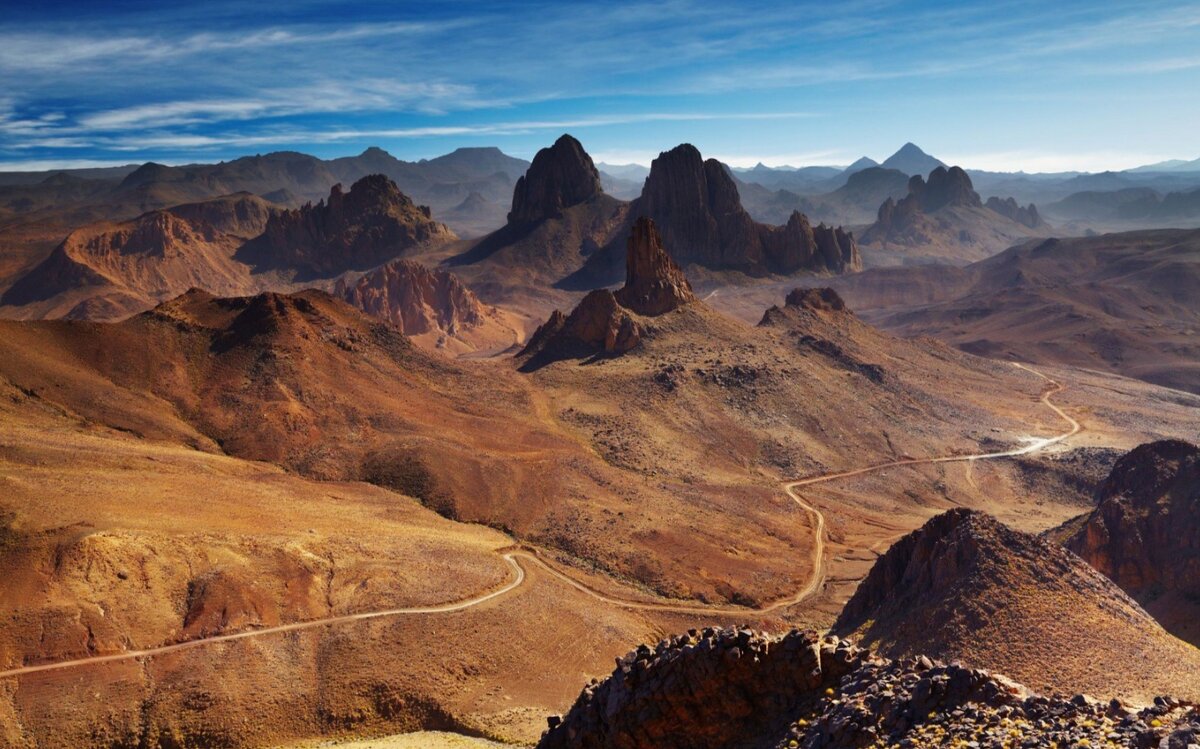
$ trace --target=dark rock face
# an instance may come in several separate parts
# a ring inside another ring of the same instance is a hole
[[[959,167],[953,166],[948,169],[939,166],[930,173],[928,180],[922,179],[919,175],[912,178],[909,183],[910,197],[915,197],[924,213],[931,213],[945,206],[952,205],[978,207],[982,205],[980,197],[974,190],[970,177]]]
[[[531,356],[532,368],[545,361],[567,358],[577,358],[595,354],[620,355],[636,347],[642,339],[644,329],[618,302],[613,293],[605,289],[597,289],[585,296],[569,316],[556,309],[547,321],[537,329],[519,356]]]
[[[806,309],[841,312],[847,310],[844,302],[834,289],[827,287],[820,288],[797,288],[790,292],[785,300],[786,305]]]
[[[598,354],[617,355],[628,352],[639,344],[647,332],[647,325],[632,316],[653,317],[668,313],[696,300],[689,282],[664,248],[653,221],[643,217],[636,221],[627,243],[627,268],[625,285],[615,293],[602,289],[592,290],[568,316],[556,310],[531,338],[520,356],[529,356],[524,368],[531,369],[553,360]]]
[[[587,686],[563,719],[550,718],[551,727],[538,744],[539,749],[621,749],[747,746],[750,739],[783,728],[778,723],[797,711],[806,698],[832,685],[863,662],[865,654],[844,641],[820,639],[816,634],[794,631],[778,639],[747,629],[714,629],[695,630],[659,643],[655,649],[644,645],[617,661],[616,669],[605,681]]]
[[[1165,592],[1176,591],[1191,596],[1200,595],[1200,447],[1183,441],[1168,440],[1143,444],[1122,457],[1097,492],[1098,504],[1079,531],[1066,541],[1066,546],[1135,597],[1145,601]]]
[[[599,173],[592,160],[577,139],[564,133],[551,147],[542,149],[536,155],[526,174],[517,181],[513,196],[512,209],[508,216],[508,223],[515,225],[528,225],[550,218],[561,217],[564,209],[583,202],[602,192]]]
[[[818,241],[806,217],[796,211],[783,228],[757,224],[742,207],[736,184],[724,165],[714,159],[704,160],[695,146],[684,144],[659,155],[652,163],[641,197],[634,203],[633,214],[648,216],[656,222],[676,261],[683,265],[693,263],[715,269],[733,269],[753,274],[790,273],[805,269],[839,272],[860,269],[861,263],[853,236],[841,229],[822,229],[829,237]]]
[[[1154,705],[1135,712],[1115,701],[1104,703],[1079,695],[1070,699],[1037,697],[1018,683],[988,671],[943,664],[923,656],[885,661],[843,640],[795,630],[778,638],[741,628],[707,628],[664,639],[654,647],[643,645],[617,661],[615,670],[605,680],[588,684],[565,716],[551,716],[537,749],[845,749],[880,746],[1069,746],[1186,747],[1200,732],[1197,707],[1168,698],[1156,698]]]
[[[1045,222],[1041,217],[1036,206],[1031,203],[1026,207],[1020,206],[1014,198],[1001,199],[993,196],[989,198],[984,206],[1012,220],[1034,229],[1045,226]]]
[[[695,300],[692,288],[681,270],[664,249],[653,221],[641,216],[635,223],[627,243],[626,266],[626,284],[615,294],[616,302],[640,315],[655,316],[663,314]]]
[[[294,269],[300,278],[330,277],[348,270],[364,270],[394,258],[415,245],[431,241],[447,241],[457,238],[448,228],[432,219],[428,207],[415,205],[386,175],[369,175],[356,182],[346,194],[338,184],[334,186],[327,201],[280,213],[271,217],[262,236],[246,244],[238,253],[238,258],[262,268]]]
[[[436,331],[452,336],[483,323],[484,308],[476,296],[453,274],[443,270],[433,270],[410,260],[395,260],[367,273],[352,283],[340,278],[335,287],[334,294],[370,315],[391,322],[407,335],[417,335]]]

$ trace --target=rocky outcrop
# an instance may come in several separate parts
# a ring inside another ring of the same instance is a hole
[[[1070,699],[1040,697],[1002,675],[920,657],[882,660],[846,641],[795,630],[776,638],[744,628],[705,629],[667,638],[653,647],[643,645],[619,660],[609,678],[586,686],[566,716],[551,716],[537,749],[795,749],[856,748],[879,746],[1068,746],[1185,747],[1200,734],[1200,715],[1194,705],[1158,697],[1152,706],[1134,711],[1116,701],[1102,702],[1080,695]]]
[[[705,629],[662,640],[655,648],[644,645],[617,661],[616,668],[606,680],[587,686],[564,718],[550,718],[550,728],[538,744],[538,749],[666,749],[670,747],[717,747],[753,745],[750,740],[779,732],[790,716],[798,712],[805,700],[837,684],[839,679],[865,662],[865,654],[848,643],[832,639],[823,640],[814,633],[794,631],[778,639],[747,629]]]
[[[1032,203],[1027,206],[1020,206],[1014,198],[1002,199],[994,196],[988,198],[985,207],[1011,220],[1033,229],[1044,227],[1046,223],[1041,217],[1036,206]]]
[[[665,313],[696,300],[690,284],[682,271],[665,250],[654,223],[649,219],[641,216],[635,223],[627,243],[625,286],[615,293],[616,302],[640,315],[655,316]]]
[[[349,270],[365,270],[397,257],[406,250],[423,243],[449,241],[457,238],[448,228],[432,219],[428,207],[415,205],[386,175],[368,175],[353,184],[349,193],[343,192],[340,184],[333,187],[327,201],[280,213],[272,217],[262,235],[244,246],[237,255],[240,259],[262,269],[293,271],[302,279],[330,277]]]
[[[513,194],[512,209],[508,216],[509,225],[528,225],[552,218],[560,218],[566,208],[586,201],[602,192],[599,172],[579,141],[565,133],[550,147],[539,150],[525,175],[518,179]]]
[[[536,332],[519,356],[527,357],[524,369],[534,369],[556,359],[575,358],[594,354],[619,355],[634,349],[646,334],[648,325],[643,318],[651,318],[668,313],[697,300],[689,282],[664,248],[653,221],[643,217],[635,222],[626,247],[627,268],[625,285],[615,293],[602,289],[592,290],[568,316],[556,310]]]
[[[820,311],[843,312],[847,309],[843,300],[834,289],[826,287],[818,288],[796,288],[787,295],[785,302],[787,306]]]
[[[899,201],[889,198],[880,206],[876,222],[864,237],[864,241],[874,241],[879,238],[903,233],[912,229],[922,217],[946,207],[982,207],[981,199],[975,191],[968,175],[958,166],[948,168],[938,167],[930,173],[928,181],[919,175],[912,176],[908,184],[908,195]]]
[[[1168,592],[1180,593],[1190,597],[1200,596],[1200,447],[1184,441],[1166,440],[1141,445],[1122,457],[1097,492],[1097,506],[1073,535],[1066,540],[1067,547],[1144,603]]]
[[[956,166],[935,168],[926,179],[917,174],[909,179],[907,195],[899,200],[889,196],[879,207],[875,223],[862,233],[861,241],[864,247],[887,250],[899,249],[909,255],[936,258],[960,265],[983,259],[1024,240],[1044,233],[1045,227],[1034,207],[1024,208],[1002,201],[992,201],[985,207],[966,172]]]
[[[434,332],[450,336],[456,336],[484,322],[485,308],[475,295],[453,274],[443,270],[433,270],[410,260],[395,260],[365,274],[351,283],[339,278],[333,294],[367,313],[390,322],[407,335],[418,335]]]
[[[640,198],[633,205],[631,214],[650,217],[659,227],[666,245],[672,249],[674,259],[682,265],[693,263],[712,269],[730,269],[758,275],[769,273],[791,273],[801,270],[824,270],[838,273],[859,269],[861,264],[852,235],[844,230],[821,227],[815,232],[804,215],[794,211],[786,225],[779,227],[757,224],[743,208],[736,184],[724,165],[714,159],[704,160],[695,146],[684,144],[660,155],[653,161]]]

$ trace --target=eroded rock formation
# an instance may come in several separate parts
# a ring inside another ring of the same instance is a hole
[[[484,321],[484,305],[455,275],[444,270],[433,270],[413,261],[395,260],[365,274],[351,283],[339,278],[333,294],[371,315],[389,321],[408,335],[438,332],[453,336]]]
[[[1014,198],[1002,199],[994,196],[988,198],[985,207],[999,214],[1030,228],[1040,228],[1045,226],[1045,222],[1041,217],[1036,206],[1031,203],[1027,206],[1020,206]]]
[[[615,295],[617,302],[640,315],[655,316],[668,312],[695,300],[691,286],[682,271],[665,250],[653,221],[641,216],[635,223],[627,243],[625,285]]]
[[[277,214],[268,222],[264,233],[239,251],[238,258],[261,268],[293,269],[300,278],[331,277],[348,270],[365,270],[394,258],[415,245],[433,241],[447,241],[457,238],[446,226],[432,219],[429,208],[415,205],[386,175],[367,175],[353,184],[349,192],[343,192],[340,183],[332,188],[328,200]]]
[[[1069,746],[1186,747],[1200,736],[1200,713],[1194,705],[1159,697],[1152,706],[1134,711],[1117,701],[1103,702],[1080,695],[1070,699],[1040,697],[1002,675],[919,657],[883,661],[843,640],[795,630],[777,638],[745,628],[705,629],[667,638],[653,647],[643,645],[619,660],[609,678],[586,686],[566,716],[551,716],[537,749],[845,749],[882,746]]]
[[[578,140],[564,133],[551,147],[539,150],[525,175],[518,179],[513,194],[512,209],[508,215],[508,223],[518,225],[532,224],[550,218],[561,217],[564,209],[583,202],[602,192],[599,173],[592,160]]]
[[[625,285],[615,293],[602,289],[592,290],[568,316],[556,310],[533,335],[521,355],[530,357],[526,366],[536,366],[538,362],[602,353],[612,355],[624,353],[639,345],[647,330],[647,323],[637,318],[651,318],[670,312],[697,300],[683,273],[664,248],[653,221],[643,217],[637,220],[627,241],[626,256],[627,269]]]
[[[840,272],[859,269],[862,265],[852,235],[840,228],[812,227],[802,213],[794,212],[785,226],[777,227],[756,223],[742,206],[736,184],[724,165],[714,159],[703,160],[698,150],[690,144],[683,144],[658,156],[652,163],[641,197],[634,204],[631,214],[648,216],[655,221],[675,260],[682,265],[693,263],[714,269],[732,269],[754,274],[795,272],[804,269]]]

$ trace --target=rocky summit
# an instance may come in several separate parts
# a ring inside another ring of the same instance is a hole
[[[988,198],[985,207],[1007,218],[1030,228],[1040,228],[1046,225],[1035,205],[1031,203],[1027,206],[1022,206],[1013,198],[1002,199],[994,196]]]
[[[691,286],[682,271],[665,250],[653,220],[641,217],[635,223],[627,243],[626,266],[626,281],[624,287],[616,292],[616,300],[623,306],[641,315],[652,316],[663,314],[695,300]]]
[[[565,208],[584,202],[602,192],[599,172],[579,141],[565,133],[550,147],[539,150],[525,175],[518,179],[513,194],[512,209],[508,216],[509,225],[527,225],[551,218],[560,218]]]
[[[746,628],[707,628],[664,639],[654,647],[643,645],[618,660],[611,676],[586,686],[566,716],[552,716],[537,749],[762,749],[967,746],[974,747],[1040,747],[1057,746],[1186,747],[1200,737],[1200,713],[1194,705],[1161,696],[1143,710],[1127,708],[1119,701],[1100,702],[1080,694],[1072,698],[1039,696],[1001,675],[926,658],[881,659],[847,641],[796,630],[775,637]]]
[[[263,234],[239,250],[237,258],[263,268],[287,268],[295,270],[299,278],[331,277],[347,270],[364,270],[397,257],[404,251],[421,243],[455,239],[454,235],[445,225],[433,220],[428,207],[415,205],[387,176],[377,174],[366,176],[354,183],[347,194],[339,184],[333,186],[327,201],[272,215]]]
[[[684,144],[661,154],[653,161],[641,195],[631,208],[631,215],[646,215],[656,222],[676,261],[683,265],[694,263],[708,268],[740,270],[751,274],[790,273],[804,269],[840,272],[860,269],[861,265],[853,236],[841,228],[819,227],[814,229],[803,214],[794,212],[785,226],[777,227],[756,223],[742,206],[737,186],[724,165],[715,159],[704,160],[695,146]]]

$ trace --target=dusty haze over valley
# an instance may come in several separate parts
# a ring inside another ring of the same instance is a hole
[[[486,3],[357,5],[319,0],[263,10],[221,0],[188,6],[74,1],[6,8],[0,26],[0,489],[0,747],[19,749],[411,749],[793,749],[891,747],[1194,747],[1200,745],[1200,291],[1200,11],[1191,3],[759,3]]]

